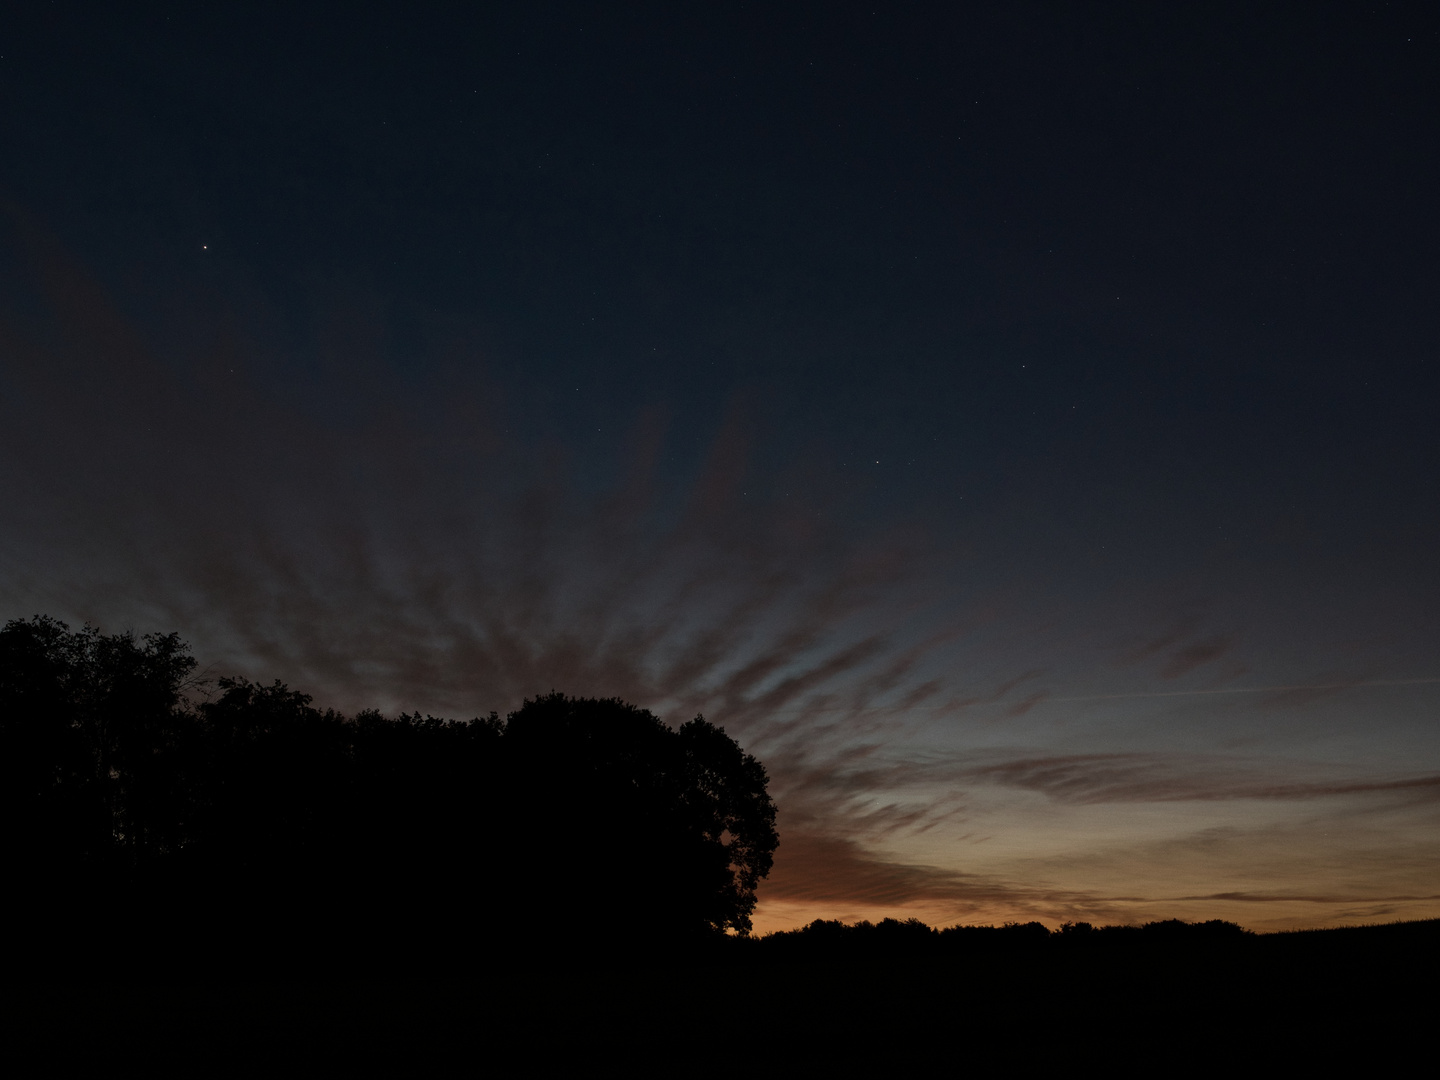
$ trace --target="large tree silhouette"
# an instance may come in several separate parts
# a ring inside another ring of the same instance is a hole
[[[511,837],[516,864],[525,878],[519,889],[524,914],[547,923],[614,931],[628,925],[666,938],[730,931],[749,933],[757,884],[770,870],[778,839],[764,767],[718,728],[699,717],[673,730],[651,713],[616,699],[573,699],[554,693],[527,702],[508,718],[504,734],[517,827]]]

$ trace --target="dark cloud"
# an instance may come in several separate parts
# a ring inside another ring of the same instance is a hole
[[[1049,694],[1042,691],[1029,694],[1024,699],[1009,706],[1005,711],[1006,715],[1010,717],[1019,717],[1024,715],[1047,698]]]
[[[1301,903],[1327,905],[1383,905],[1440,900],[1440,894],[1381,896],[1377,897],[1337,893],[1309,894],[1294,893],[1226,892],[1202,895],[1175,897],[1180,901],[1206,901],[1213,900],[1246,903]]]
[[[953,715],[957,715],[974,707],[1000,704],[1012,692],[1027,682],[1046,674],[1044,669],[1031,669],[1005,679],[989,691],[962,695],[952,695],[944,704],[928,706],[934,711]],[[1013,702],[1005,708],[1005,715],[1013,717],[1022,716],[1051,695],[1046,691],[1033,691],[1018,702]]]
[[[1230,650],[1232,643],[1224,638],[1216,637],[1202,641],[1185,644],[1173,652],[1161,670],[1161,676],[1166,679],[1175,679],[1219,658]]]
[[[953,774],[957,780],[998,785],[1042,793],[1058,801],[1086,804],[1144,802],[1216,801],[1245,799],[1300,800],[1362,795],[1396,795],[1408,801],[1429,802],[1440,799],[1440,774],[1394,778],[1346,778],[1302,779],[1309,769],[1298,765],[1291,768],[1294,779],[1277,776],[1277,769],[1241,759],[1192,758],[1133,753],[1110,754],[1046,755],[1013,758],[980,764],[956,765]]]
[[[1145,664],[1160,660],[1159,675],[1166,680],[1176,679],[1221,658],[1233,650],[1235,642],[1230,635],[1203,632],[1201,619],[1191,616],[1176,621],[1166,631],[1125,647],[1120,653],[1120,664],[1125,665]]]

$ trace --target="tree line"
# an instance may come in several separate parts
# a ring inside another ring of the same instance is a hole
[[[1258,936],[1233,922],[1217,919],[1198,922],[1168,919],[1136,924],[1095,926],[1087,922],[1067,922],[1052,930],[1040,921],[1008,922],[998,925],[955,925],[935,928],[916,918],[905,919],[885,918],[878,922],[864,921],[816,920],[798,929],[768,933],[758,945],[768,959],[788,961],[934,959],[973,959],[980,956],[1010,957],[1066,955],[1070,956],[1125,955],[1157,950],[1171,952],[1227,950],[1245,946]]]
[[[674,728],[625,701],[541,695],[509,715],[457,721],[416,714],[336,713],[278,682],[265,687],[237,677],[202,685],[187,646],[177,634],[111,635],[38,616],[0,629],[0,797],[11,838],[7,860],[29,947],[186,957],[207,965],[222,954],[231,962],[345,961],[466,963],[515,948],[662,947],[750,931],[757,884],[770,870],[778,839],[765,769],[721,729],[698,717]]]
[[[729,942],[728,955],[783,963],[1073,958],[1087,966],[1143,956],[1325,957],[1327,962],[1434,952],[1440,922],[1257,936],[1230,922],[1164,920],[1136,926],[1022,923],[934,928],[914,919],[847,924],[832,920],[748,940],[758,885],[771,868],[778,838],[765,769],[719,728],[698,717],[674,729],[624,701],[541,695],[509,715],[458,721],[417,714],[336,713],[278,682],[265,686],[234,677],[203,684],[179,635],[111,635],[39,617],[0,628],[0,804],[10,925],[7,960],[120,971],[177,964],[211,972],[280,970],[356,974],[404,969],[465,974],[490,964],[585,955],[677,956],[705,943]]]

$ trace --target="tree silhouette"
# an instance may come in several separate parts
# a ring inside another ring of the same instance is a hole
[[[699,717],[673,730],[652,714],[617,700],[536,697],[510,716],[457,721],[366,712],[349,719],[284,686],[221,678],[216,696],[189,702],[195,663],[178,635],[108,635],[39,617],[0,628],[0,808],[12,836],[6,867],[38,940],[61,931],[82,952],[113,957],[119,940],[134,959],[184,955],[209,965],[351,965],[441,964],[457,971],[504,943],[566,950],[642,946],[750,930],[757,884],[768,873],[778,841],[765,770],[720,729]]]
[[[528,701],[508,718],[504,733],[511,797],[519,813],[510,851],[524,879],[520,886],[521,915],[553,925],[613,931],[628,926],[665,938],[750,930],[757,883],[769,872],[778,840],[765,769],[721,730],[700,717],[672,730],[651,713],[616,699],[573,699],[554,693]]]
[[[6,819],[24,847],[14,856],[31,870],[35,886],[104,871],[133,876],[146,864],[181,845],[188,816],[179,770],[186,729],[180,708],[195,665],[179,635],[104,635],[90,627],[74,632],[57,620],[38,616],[28,622],[13,620],[0,631],[0,755]]]

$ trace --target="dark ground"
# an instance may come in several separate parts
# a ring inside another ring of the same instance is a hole
[[[1124,1072],[1244,1071],[1344,1064],[1359,1067],[1406,1064],[1407,1048],[1425,1049],[1435,1028],[1440,921],[1254,937],[1236,945],[1085,948],[1047,945],[961,955],[778,957],[753,948],[705,961],[589,964],[507,963],[465,978],[308,979],[255,977],[223,982],[198,978],[126,980],[97,975],[52,981],[41,973],[7,986],[4,993],[4,1057],[29,1072],[59,1071],[72,1066],[247,1073],[362,1066],[374,1070],[495,1070],[507,1075],[570,1066],[710,1074],[981,1068],[1023,1072],[1089,1065]]]

